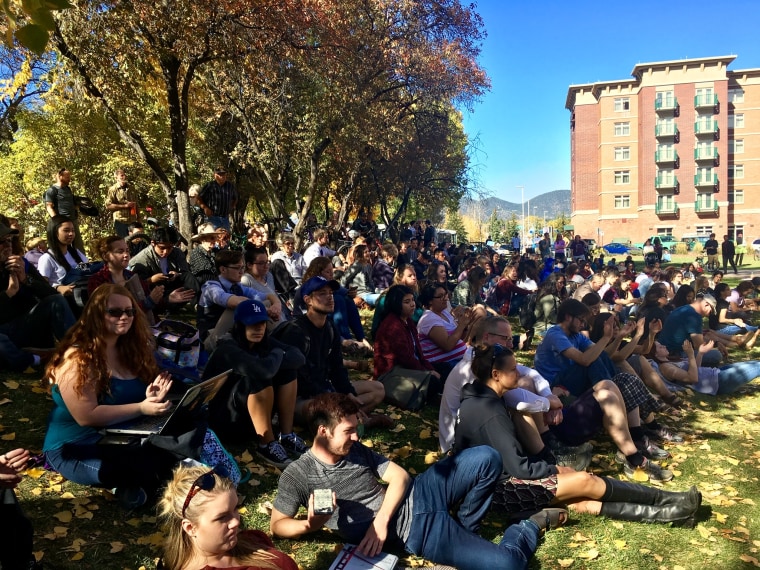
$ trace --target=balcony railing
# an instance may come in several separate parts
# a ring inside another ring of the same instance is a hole
[[[704,94],[700,95],[696,95],[694,98],[694,104],[695,108],[716,107],[719,103],[717,94]]]
[[[676,176],[656,176],[655,181],[655,189],[663,189],[678,188],[678,180]]]
[[[713,200],[708,203],[706,203],[698,199],[695,202],[695,212],[700,213],[717,214],[719,209],[718,201]]]
[[[655,126],[655,136],[658,138],[672,138],[676,143],[680,136],[679,130],[675,124],[659,124]]]
[[[679,211],[678,206],[676,202],[668,203],[663,203],[657,202],[655,205],[655,211],[656,215],[677,215]]]
[[[715,134],[719,132],[718,124],[718,120],[704,120],[702,121],[696,121],[694,125],[694,130],[696,135]]]
[[[672,163],[679,164],[679,157],[677,152],[674,148],[669,150],[661,150],[655,152],[655,162],[660,164],[665,163]]]
[[[706,147],[702,148],[698,147],[694,149],[694,157],[695,161],[713,161],[717,162],[719,158],[718,150],[717,147]]]
[[[679,105],[676,97],[663,97],[655,99],[655,112],[673,112],[677,114],[679,109]]]
[[[718,185],[718,173],[713,173],[711,174],[694,174],[694,185],[697,187],[713,187]]]

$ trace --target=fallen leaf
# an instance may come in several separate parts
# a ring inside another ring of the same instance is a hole
[[[400,423],[398,423],[395,427],[389,430],[390,432],[395,433],[400,433],[400,432],[405,430],[406,429],[404,425]]]
[[[257,513],[263,514],[267,516],[271,516],[273,505],[270,501],[265,501],[264,503],[260,503],[257,509]]]
[[[624,529],[624,525],[621,523],[617,522],[613,522],[612,525],[615,528],[620,530]]]
[[[393,452],[397,456],[402,459],[405,459],[410,455],[411,451],[411,445],[407,445],[400,448],[394,449]]]
[[[122,551],[124,549],[125,545],[119,541],[115,541],[110,543],[111,548],[110,553],[118,553]]]
[[[579,557],[582,558],[590,560],[596,559],[599,555],[600,554],[598,550],[595,549],[591,549],[583,553],[578,554]]]
[[[419,438],[422,440],[429,439],[431,436],[431,430],[426,428],[420,431]]]
[[[69,559],[72,561],[78,561],[83,559],[84,557],[84,553],[80,551],[81,552],[77,552]]]
[[[24,473],[28,476],[33,479],[38,479],[43,475],[46,473],[45,469],[41,468],[30,468],[32,469],[27,469]]]
[[[720,513],[714,510],[713,514],[715,515],[717,522],[721,523],[721,524],[725,523],[728,517],[728,515]]]
[[[12,402],[13,401],[7,398],[3,398],[5,399],[0,400],[0,405],[4,405]]]
[[[627,543],[625,540],[613,540],[615,547],[619,550],[621,550],[625,548]]]
[[[439,457],[439,452],[430,452],[425,455],[424,461],[426,465],[430,465],[435,463],[438,461]]]
[[[56,518],[61,522],[63,523],[67,523],[71,522],[72,518],[72,512],[70,511],[63,511],[52,515]]]
[[[17,381],[11,380],[7,381],[6,380],[3,384],[9,389],[14,390],[18,389],[20,384]]]
[[[744,561],[745,562],[750,563],[757,567],[760,567],[760,563],[757,558],[755,558],[745,554],[743,554],[739,556],[740,560]]]
[[[16,435],[14,431],[11,433],[2,435],[0,438],[1,439],[5,441],[11,441],[15,440]]]
[[[569,568],[574,563],[574,559],[570,558],[571,559],[558,559],[557,561],[561,568]]]

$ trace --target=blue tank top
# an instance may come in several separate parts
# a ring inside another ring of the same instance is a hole
[[[98,433],[100,428],[79,425],[69,411],[61,395],[58,385],[53,385],[51,392],[54,405],[48,419],[48,426],[43,447],[43,451],[55,450],[67,443],[77,442]],[[98,399],[101,404],[110,405],[126,404],[139,402],[145,399],[146,384],[138,378],[130,379],[120,379],[112,377],[110,381],[110,393]]]

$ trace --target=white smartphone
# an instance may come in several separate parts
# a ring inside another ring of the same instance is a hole
[[[314,489],[314,514],[333,514],[333,494],[331,489]]]

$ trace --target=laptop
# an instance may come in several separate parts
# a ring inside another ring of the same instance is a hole
[[[107,436],[147,436],[155,434],[168,435],[183,433],[193,421],[199,411],[215,397],[233,370],[231,369],[188,389],[182,398],[169,415],[153,416],[141,416],[132,420],[109,426],[100,431]]]

